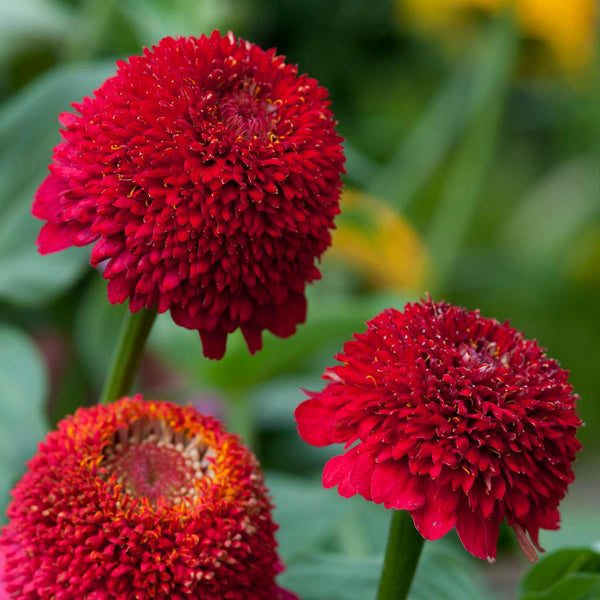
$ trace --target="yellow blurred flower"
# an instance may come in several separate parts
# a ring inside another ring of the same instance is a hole
[[[382,289],[402,290],[407,289],[422,289],[426,277],[428,258],[424,245],[415,229],[390,206],[383,201],[354,190],[344,190],[341,200],[341,214],[336,219],[336,229],[333,234],[333,243],[327,258],[343,261],[373,286]]]
[[[513,5],[523,34],[527,38],[539,42],[549,51],[558,67],[564,71],[571,72],[580,70],[587,65],[592,57],[594,42],[598,27],[598,7],[597,0],[398,0],[402,15],[406,22],[423,31],[433,33],[445,33],[451,42],[456,41],[456,36],[464,32],[464,28],[471,26],[477,15],[490,15],[500,10],[505,6]]]

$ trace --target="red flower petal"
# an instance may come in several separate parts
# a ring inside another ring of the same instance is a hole
[[[275,585],[275,577],[283,568],[277,556],[270,501],[255,457],[239,443],[238,437],[224,432],[220,424],[190,408],[138,398],[125,398],[110,405],[82,409],[58,424],[58,430],[51,432],[28,465],[28,471],[16,487],[7,512],[9,521],[0,538],[0,600],[52,598],[143,600],[246,598],[250,600],[292,600],[297,597]]]
[[[463,505],[458,508],[457,515],[457,520],[456,529],[460,539],[466,549],[478,558],[486,559],[490,562],[494,562],[496,555],[496,549],[499,531],[499,519],[492,517],[485,519],[481,517],[475,512],[471,511]]]
[[[457,516],[454,507],[450,510],[444,510],[444,504],[438,501],[427,500],[423,506],[418,509],[411,512],[415,526],[421,535],[428,540],[435,540],[440,538],[447,534],[457,524]]]
[[[575,406],[576,398],[566,372],[538,346],[511,327],[462,308],[430,301],[406,305],[403,313],[389,308],[369,322],[367,331],[345,344],[343,353],[336,356],[341,364],[325,370],[326,388],[298,406],[296,417],[301,438],[315,445],[345,442],[347,451],[327,465],[325,481],[345,497],[358,492],[364,497],[387,507],[410,510],[417,528],[426,539],[437,539],[455,526],[466,549],[477,556],[494,560],[499,524],[504,516],[520,537],[520,542],[530,559],[532,542],[537,546],[539,528],[557,529],[559,518],[557,508],[574,476],[570,466],[581,446],[575,435],[580,422]]]
[[[166,38],[140,55],[118,63],[118,72],[75,108],[78,114],[63,113],[60,117],[63,141],[55,147],[49,175],[37,192],[32,213],[47,222],[37,240],[42,254],[99,240],[92,254],[92,265],[109,259],[104,275],[109,281],[108,299],[114,303],[129,300],[131,311],[157,306],[159,312],[170,311],[176,324],[199,330],[208,358],[222,357],[227,335],[242,326],[251,353],[261,348],[261,331],[268,330],[279,337],[291,336],[306,317],[305,286],[321,276],[315,264],[332,241],[330,234],[337,212],[344,158],[326,90],[275,54],[232,36],[214,32],[210,37]]]
[[[324,446],[336,442],[333,429],[335,413],[326,407],[317,399],[309,399],[300,404],[296,409],[294,415],[297,423],[299,435],[308,443],[315,446]]]
[[[377,464],[371,482],[371,493],[374,503],[383,503],[386,508],[409,510],[414,510],[421,507],[425,502],[425,495],[422,488],[421,480],[412,476],[406,464],[391,459]]]

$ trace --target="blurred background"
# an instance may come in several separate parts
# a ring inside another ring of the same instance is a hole
[[[588,545],[600,540],[599,494],[600,412],[598,375],[600,360],[600,60],[597,41],[598,7],[596,0],[328,0],[19,0],[0,0],[0,524],[11,488],[46,431],[64,415],[96,400],[126,306],[109,306],[104,279],[88,265],[89,247],[39,257],[34,243],[41,224],[29,215],[33,194],[44,177],[53,147],[59,140],[57,116],[115,72],[115,60],[137,53],[167,35],[192,35],[229,30],[265,48],[273,47],[328,89],[347,152],[347,176],[333,245],[322,261],[323,280],[310,288],[308,321],[292,339],[279,340],[266,333],[264,350],[250,357],[240,336],[231,336],[222,362],[203,360],[197,333],[177,328],[166,315],[157,320],[135,389],[151,397],[193,404],[243,432],[265,468],[275,504],[282,556],[288,567],[280,581],[306,600],[363,600],[374,596],[389,518],[384,509],[358,498],[346,500],[320,486],[322,464],[337,450],[311,448],[297,437],[292,411],[305,396],[300,389],[321,390],[320,376],[347,339],[380,310],[430,295],[511,323],[543,346],[569,370],[580,401],[582,453],[576,465],[577,479],[562,506],[563,526],[559,532],[542,532],[545,549]],[[502,532],[497,564],[488,565],[470,558],[453,535],[427,545],[411,598],[415,600],[513,598],[526,565],[510,530]]]

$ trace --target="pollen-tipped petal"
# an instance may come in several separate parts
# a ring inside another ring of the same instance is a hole
[[[325,370],[326,388],[300,404],[295,413],[301,438],[314,445],[345,443],[347,450],[326,464],[323,481],[326,487],[337,486],[342,497],[357,494],[387,507],[410,511],[417,529],[427,539],[438,539],[455,527],[466,549],[478,557],[494,561],[500,521],[506,517],[528,558],[533,558],[540,528],[557,529],[559,518],[557,507],[574,477],[571,466],[581,445],[574,435],[581,422],[576,411],[576,397],[564,371],[555,360],[549,359],[535,341],[529,341],[507,323],[481,317],[477,312],[429,300],[407,305],[403,312],[389,308],[368,323],[367,331],[346,343],[338,366]]]
[[[270,502],[258,462],[234,435],[226,433],[215,419],[202,416],[190,407],[183,408],[168,403],[143,400],[139,397],[122,399],[111,405],[82,409],[58,424],[58,430],[50,433],[14,491],[7,513],[9,520],[0,537],[0,599],[39,600],[43,598],[121,600],[169,600],[175,598],[274,600],[292,600],[296,596],[276,586],[275,577],[283,568],[277,556]]]
[[[306,318],[305,286],[321,276],[315,264],[331,243],[330,231],[338,212],[344,156],[326,90],[275,54],[233,36],[214,32],[210,37],[165,38],[142,54],[118,63],[118,72],[75,108],[79,114],[61,114],[63,141],[55,147],[49,175],[36,194],[32,214],[46,221],[38,240],[40,252],[46,253],[98,241],[92,254],[92,264],[112,260],[103,275],[110,280],[108,293],[111,303],[130,301],[130,310],[157,305],[160,313],[169,310],[177,324],[200,331],[206,357],[221,358],[227,336],[241,326],[251,353],[261,348],[261,331],[268,330],[279,337],[291,336]]]

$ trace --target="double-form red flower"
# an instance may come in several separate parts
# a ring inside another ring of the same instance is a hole
[[[8,509],[9,524],[1,531],[0,552],[5,562],[1,575],[8,597],[23,600],[179,600],[201,598],[207,600],[292,600],[295,596],[275,586],[275,576],[283,568],[278,559],[270,503],[258,463],[235,435],[225,433],[218,422],[191,409],[162,402],[146,401],[139,397],[122,399],[111,405],[78,410],[75,416],[63,420],[56,431],[49,434],[13,492],[13,500]]]
[[[63,141],[55,148],[49,175],[38,190],[32,213],[46,222],[37,240],[41,254],[93,243],[91,265],[106,263],[104,275],[108,280],[108,298],[113,304],[128,300],[131,311],[157,306],[160,313],[169,310],[176,324],[200,331],[205,355],[215,359],[224,355],[227,335],[240,327],[251,353],[262,347],[261,332],[266,329],[283,338],[292,334],[306,316],[305,285],[321,276],[315,262],[330,244],[330,232],[338,207],[344,158],[326,90],[275,54],[232,36],[214,32],[210,37],[163,39],[157,46],[118,64],[118,73],[75,107],[79,114],[63,113],[60,117]]]
[[[330,380],[323,392],[314,393],[295,410],[299,433],[306,442],[319,446],[343,442],[347,450],[326,463],[322,481],[327,488],[336,486],[344,498],[357,494],[389,508],[408,510],[423,538],[434,541],[455,527],[464,547],[475,556],[494,560],[500,523],[506,518],[529,560],[537,558],[533,544],[539,548],[538,529],[558,529],[558,505],[574,477],[571,465],[581,444],[574,436],[580,423],[567,371],[547,357],[536,341],[527,340],[507,323],[481,317],[479,312],[430,301],[406,305],[403,313],[389,308],[369,322],[367,331],[345,344],[343,353],[335,357],[343,364],[327,370],[323,378]]]

